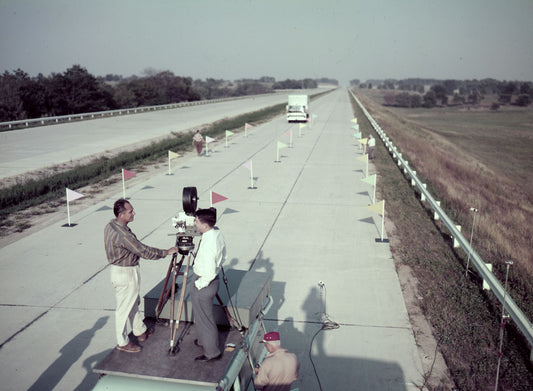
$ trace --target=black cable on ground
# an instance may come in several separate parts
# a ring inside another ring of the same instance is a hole
[[[321,331],[337,329],[341,326],[339,324],[331,320],[330,319],[325,310],[326,308],[325,289],[326,291],[325,285],[321,280],[318,284],[321,289],[321,297],[324,290],[323,301],[322,300],[323,307],[323,311],[320,318],[322,326],[313,336],[311,341],[308,355],[313,367],[314,372],[318,382],[319,387],[321,391],[323,390],[317,370],[314,362],[312,358],[312,348],[314,341],[316,337]]]

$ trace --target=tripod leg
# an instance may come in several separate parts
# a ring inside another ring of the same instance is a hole
[[[177,256],[176,254],[173,254],[166,276],[158,301],[156,308],[156,319],[158,319],[164,305],[168,299],[169,291],[167,288],[168,282],[169,282],[169,278],[172,272]]]
[[[182,313],[186,288],[187,284],[190,261],[191,256],[189,254],[187,261],[186,269],[185,270],[183,282],[182,284],[180,298],[178,306],[178,312],[177,319],[174,325],[174,332],[171,343],[171,354],[177,341],[175,341],[177,334]]]
[[[175,329],[174,324],[175,320],[174,315],[175,293],[175,286],[176,288],[175,280],[177,275],[176,268],[175,266],[172,272],[171,294],[170,321],[169,319],[170,335],[170,350],[172,353],[173,349],[174,335]]]

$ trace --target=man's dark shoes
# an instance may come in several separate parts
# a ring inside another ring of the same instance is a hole
[[[141,351],[141,347],[130,341],[127,345],[121,346],[117,345],[116,349],[120,351],[126,352],[129,353],[137,353]]]
[[[195,358],[196,361],[200,361],[205,362],[215,361],[221,359],[222,357],[222,353],[220,353],[220,354],[212,358],[209,358],[204,355],[199,356]]]
[[[144,333],[136,337],[139,342],[144,342],[153,334],[154,330],[152,329],[147,329]]]

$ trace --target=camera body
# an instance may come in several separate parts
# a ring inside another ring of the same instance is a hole
[[[193,240],[195,236],[200,236],[200,233],[196,229],[194,224],[195,214],[197,207],[198,196],[197,195],[197,189],[194,187],[183,187],[182,200],[183,211],[178,213],[178,215],[172,218],[172,225],[178,230],[176,244],[178,251],[181,255],[188,255],[190,251],[194,250],[195,246]]]

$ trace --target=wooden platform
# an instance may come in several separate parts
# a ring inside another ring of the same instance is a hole
[[[162,380],[168,382],[203,385],[215,387],[223,377],[236,351],[227,347],[230,342],[237,347],[241,344],[241,334],[233,329],[219,328],[219,338],[220,346],[225,348],[222,358],[216,361],[206,362],[195,361],[195,357],[203,354],[202,349],[193,343],[197,336],[194,324],[187,322],[181,322],[178,330],[179,340],[178,344],[179,350],[175,356],[169,354],[170,340],[170,328],[161,324],[154,324],[155,332],[148,340],[139,344],[144,347],[140,353],[128,353],[119,351],[115,349],[94,368],[94,372],[104,374],[112,374],[129,377]]]

